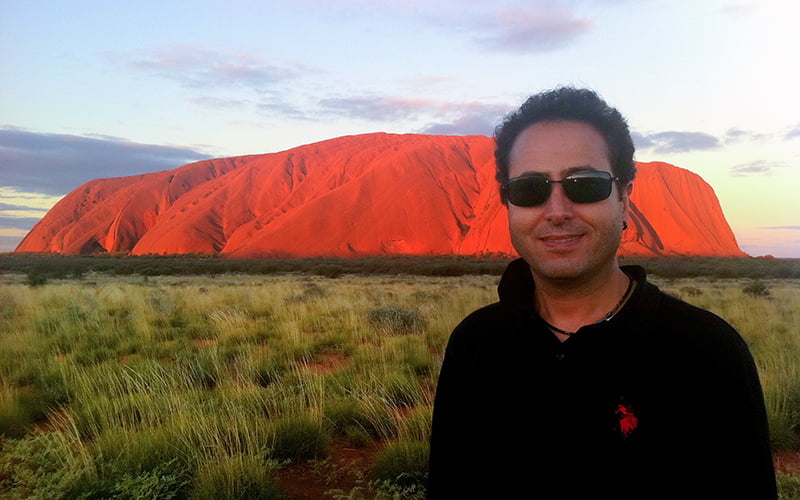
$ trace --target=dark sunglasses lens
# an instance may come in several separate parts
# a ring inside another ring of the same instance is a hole
[[[525,177],[511,180],[507,186],[507,193],[509,202],[516,206],[527,207],[539,206],[545,202],[550,194],[551,186],[544,177]]]
[[[592,203],[604,200],[610,196],[612,185],[612,181],[610,176],[588,176],[584,177],[571,177],[564,180],[562,184],[568,198],[575,203]]]

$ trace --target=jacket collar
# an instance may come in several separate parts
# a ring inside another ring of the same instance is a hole
[[[522,309],[533,310],[535,283],[529,266],[525,260],[519,258],[509,263],[498,284],[498,293],[500,302],[505,305]],[[620,268],[637,282],[637,286],[628,303],[637,302],[644,292],[645,288],[648,288],[646,271],[643,267],[634,265],[625,265]]]

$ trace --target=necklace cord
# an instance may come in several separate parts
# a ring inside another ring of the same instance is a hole
[[[635,284],[635,280],[626,274],[628,277],[628,286],[620,299],[614,307],[602,318],[591,324],[599,324],[603,322],[608,321],[618,312],[629,296]],[[545,320],[540,316],[540,317],[547,327],[556,332],[569,336],[573,335],[577,330],[574,332],[570,332],[559,328],[551,324]]]

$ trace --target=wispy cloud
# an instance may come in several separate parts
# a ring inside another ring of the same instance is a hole
[[[763,229],[774,230],[781,230],[800,231],[800,225],[790,225],[786,226],[765,226],[761,228]]]
[[[186,87],[193,88],[235,88],[246,87],[257,90],[269,88],[273,84],[285,82],[311,71],[317,71],[303,64],[286,61],[275,58],[265,60],[257,55],[238,53],[228,53],[193,45],[174,45],[153,50],[141,56],[134,56],[119,53],[109,54],[115,61],[120,61],[131,70],[138,71],[173,80]]]
[[[478,43],[490,49],[517,53],[544,52],[564,47],[592,29],[593,21],[586,18],[581,18],[573,11],[562,5],[535,5],[502,9],[495,12],[493,18],[487,23],[485,19],[475,26],[479,33],[476,38]]]
[[[426,125],[420,132],[425,134],[446,135],[482,135],[491,136],[495,128],[501,121],[504,115],[509,111],[510,107],[502,105],[482,104],[471,104],[448,106],[451,110],[447,114],[455,117]]]
[[[0,251],[12,251],[27,232],[67,193],[92,179],[132,175],[170,169],[195,161],[209,158],[208,155],[185,148],[135,143],[120,138],[100,135],[86,136],[35,133],[15,128],[3,128],[0,132]]]
[[[46,213],[54,205],[63,197],[46,195],[39,193],[27,193],[12,188],[0,186],[0,252],[13,251],[24,236]]]
[[[786,131],[785,136],[784,135],[785,140],[793,140],[799,138],[800,138],[800,122],[792,127],[791,126],[787,132]]]
[[[550,51],[569,45],[594,28],[594,22],[576,11],[581,2],[554,0],[538,0],[534,2],[522,0],[501,0],[486,2],[476,0],[440,1],[435,2],[408,1],[367,2],[360,0],[342,0],[335,3],[336,8],[349,10],[351,16],[386,17],[404,20],[409,23],[424,24],[433,29],[446,30],[455,35],[472,41],[481,48],[492,51],[523,53],[536,53]],[[332,8],[327,2],[326,9]]]
[[[214,109],[221,109],[228,110],[243,109],[249,106],[250,102],[245,99],[233,99],[208,96],[193,96],[186,99],[193,104],[204,107]]]
[[[741,129],[739,128],[730,128],[726,133],[724,139],[726,144],[743,142],[748,141],[761,141],[769,138],[770,134]]]
[[[741,177],[757,175],[771,175],[774,169],[779,168],[784,168],[788,165],[782,162],[759,160],[756,161],[740,164],[730,167],[731,175],[735,177]]]
[[[71,135],[38,133],[9,128],[0,130],[0,170],[2,174],[1,185],[16,189],[20,192],[41,193],[47,195],[63,195],[87,181],[100,177],[117,177],[164,170],[177,167],[183,164],[209,158],[206,154],[186,148],[136,143],[116,138],[103,138]]]
[[[509,106],[487,103],[441,101],[430,99],[413,99],[391,96],[355,96],[324,99],[319,102],[319,108],[323,114],[331,114],[353,119],[377,121],[427,120],[427,124],[416,130],[420,133],[442,135],[491,135],[496,125],[509,110]]]
[[[637,149],[651,149],[657,154],[680,153],[695,151],[710,150],[715,149],[721,146],[721,141],[713,135],[702,132],[665,131],[651,134],[632,133],[633,138]]]
[[[345,117],[376,121],[388,121],[415,118],[421,111],[430,110],[436,105],[432,101],[384,96],[354,96],[352,97],[340,97],[323,99],[319,101],[319,105],[323,112],[330,113]]]

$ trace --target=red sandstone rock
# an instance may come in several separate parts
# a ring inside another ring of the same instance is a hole
[[[233,258],[332,256],[349,257],[388,254],[456,254],[515,253],[508,237],[506,210],[501,204],[494,175],[493,142],[488,137],[372,134],[339,138],[278,153],[202,161],[165,172],[92,181],[66,196],[31,230],[15,251],[68,253],[121,252],[140,254],[220,253]],[[663,163],[640,163],[632,197],[634,211],[620,251],[624,255],[651,256],[666,255],[742,256],[711,187],[694,173]]]

